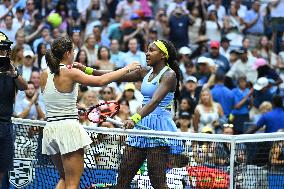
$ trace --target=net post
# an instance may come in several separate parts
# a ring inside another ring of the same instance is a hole
[[[231,144],[230,159],[230,189],[233,189],[234,187],[234,170],[235,166],[234,168],[235,154],[236,154],[235,151],[236,147],[235,149],[236,143],[235,138],[233,137],[230,142]]]

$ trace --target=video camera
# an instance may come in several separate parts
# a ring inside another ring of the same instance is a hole
[[[9,40],[7,36],[2,32],[0,30],[0,73],[4,73],[8,71],[9,70],[11,65],[10,64],[11,44],[12,46],[13,42]]]

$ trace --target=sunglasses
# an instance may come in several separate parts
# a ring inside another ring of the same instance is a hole
[[[111,92],[109,91],[103,91],[103,94],[111,94]]]
[[[224,129],[225,128],[229,128],[227,127],[232,128],[235,126],[232,124],[223,124]]]

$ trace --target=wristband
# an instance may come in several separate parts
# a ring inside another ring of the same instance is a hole
[[[128,71],[129,74],[131,71],[127,66],[125,67]]]
[[[140,114],[136,113],[133,115],[132,115],[130,119],[136,124],[142,119]]]
[[[85,69],[85,73],[89,75],[92,75],[93,73],[93,71],[94,69],[90,67],[86,67]]]

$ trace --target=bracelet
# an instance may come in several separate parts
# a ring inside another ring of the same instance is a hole
[[[128,71],[129,74],[131,71],[126,65],[125,67]]]
[[[130,119],[136,124],[142,119],[140,114],[136,113],[133,115],[132,115]]]
[[[89,75],[92,75],[93,73],[93,71],[94,69],[90,67],[86,67],[85,69],[85,73]]]

